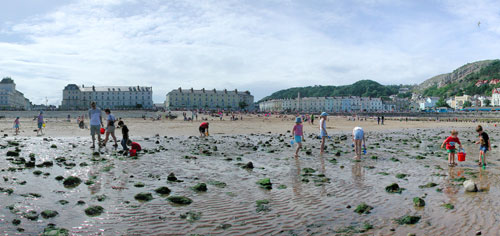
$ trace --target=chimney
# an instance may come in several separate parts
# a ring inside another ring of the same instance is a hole
[[[236,95],[238,92],[238,90],[236,88],[235,91]]]
[[[178,89],[181,94],[182,92],[182,88],[180,86]]]
[[[202,88],[202,92],[205,93],[205,88]]]
[[[95,91],[95,86],[92,86],[92,90]]]
[[[192,94],[193,92],[194,94],[194,89],[193,88],[190,89]]]

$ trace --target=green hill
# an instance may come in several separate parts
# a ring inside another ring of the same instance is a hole
[[[284,99],[286,98],[291,99],[296,98],[299,92],[300,92],[301,97],[321,97],[330,96],[328,97],[337,96],[353,96],[376,97],[386,97],[391,95],[398,94],[400,88],[410,86],[396,85],[391,85],[385,86],[371,80],[361,80],[351,85],[339,86],[320,86],[296,87],[278,91],[266,97],[261,100],[262,101],[273,99]],[[408,96],[411,94],[399,95],[402,96]]]
[[[491,96],[492,89],[500,87],[500,83],[493,84],[495,83],[490,84],[490,81],[497,79],[500,79],[500,60],[490,60],[487,64],[483,64],[481,67],[459,79],[452,81],[447,82],[449,83],[435,84],[428,87],[422,91],[422,96],[436,96],[440,97],[445,98],[453,96],[460,96],[465,94],[470,95],[482,95]],[[478,85],[478,81],[486,81],[488,82],[484,84]]]

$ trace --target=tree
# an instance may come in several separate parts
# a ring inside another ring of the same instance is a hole
[[[484,102],[485,106],[487,107],[491,105],[491,101],[488,99],[487,98]]]
[[[446,102],[444,99],[445,98],[440,98],[436,103],[436,107],[448,107],[448,108],[450,107]]]
[[[238,103],[240,110],[244,110],[248,105],[245,101],[242,101]]]
[[[464,109],[466,107],[471,107],[472,105],[473,104],[469,101],[465,101],[463,104]]]

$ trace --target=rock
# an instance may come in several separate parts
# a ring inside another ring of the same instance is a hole
[[[170,173],[167,178],[168,181],[177,181],[177,179],[174,173]]]
[[[41,216],[46,219],[51,218],[52,218],[58,215],[58,213],[59,212],[50,210],[46,210],[41,212]]]
[[[373,209],[373,207],[368,205],[365,203],[360,203],[362,204],[358,205],[354,211],[355,212],[359,214],[368,214],[371,212],[369,211]]]
[[[172,196],[167,198],[170,202],[181,205],[188,205],[192,203],[192,200],[189,198],[182,196]]]
[[[73,176],[71,176],[64,179],[63,183],[64,187],[69,188],[74,188],[76,187],[82,182],[80,178]]]
[[[69,231],[66,229],[62,228],[58,228],[53,224],[49,224],[44,230],[42,236],[67,236],[69,235]]]
[[[77,205],[85,205],[85,201],[81,200],[79,200],[78,202],[77,200]]]
[[[32,173],[37,176],[38,176],[42,174],[42,171],[38,170],[37,170]]]
[[[145,186],[145,184],[141,182],[138,182],[134,184],[134,188],[135,187],[141,188]]]
[[[36,211],[31,211],[24,213],[23,216],[28,219],[34,221],[38,219],[39,215]]]
[[[473,180],[468,180],[464,181],[463,185],[465,189],[466,192],[477,192],[478,190],[477,186],[474,182]]]
[[[261,186],[259,187],[266,189],[270,189],[268,190],[272,189],[272,184],[269,178],[265,178],[260,180],[256,183]]]
[[[251,162],[249,162],[241,167],[244,169],[253,169],[254,167],[253,163]]]
[[[422,198],[418,197],[417,197],[413,198],[413,200],[414,206],[418,207],[422,207],[425,206],[425,202]]]
[[[13,219],[12,222],[13,225],[19,225],[21,222],[21,220],[17,219]]]
[[[167,187],[160,187],[156,189],[155,188],[155,192],[159,194],[166,195],[170,194],[171,190]]]
[[[414,224],[418,223],[421,218],[420,216],[412,216],[406,215],[408,216],[405,216],[395,219],[395,222],[401,225],[406,224]]]
[[[403,189],[399,187],[400,186],[396,183],[394,183],[390,185],[385,188],[386,192],[391,193],[401,193]]]
[[[151,201],[153,198],[151,193],[147,193],[144,192],[136,194],[134,198],[139,201]]]
[[[199,192],[206,192],[207,190],[207,185],[204,183],[200,183],[192,187],[193,190]]]
[[[104,208],[100,206],[96,205],[94,205],[85,209],[86,216],[87,215],[92,217],[97,216],[98,216],[104,212]]]
[[[482,235],[482,232],[481,231],[477,231],[475,235]]]
[[[64,179],[64,177],[62,176],[57,176],[54,178],[58,181],[60,181]]]
[[[55,144],[53,144],[49,147],[52,148],[56,149],[57,147],[57,145]]]
[[[19,152],[13,151],[7,151],[6,155],[8,156],[17,157],[19,156]]]

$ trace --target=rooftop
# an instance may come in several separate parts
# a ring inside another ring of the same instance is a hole
[[[108,91],[113,92],[130,91],[134,92],[139,91],[148,92],[152,91],[152,87],[138,86],[89,86],[81,85],[83,86],[78,86],[75,84],[70,84],[65,87],[65,90],[77,90],[77,89],[83,92],[89,92],[93,91],[100,92],[104,92]]]

